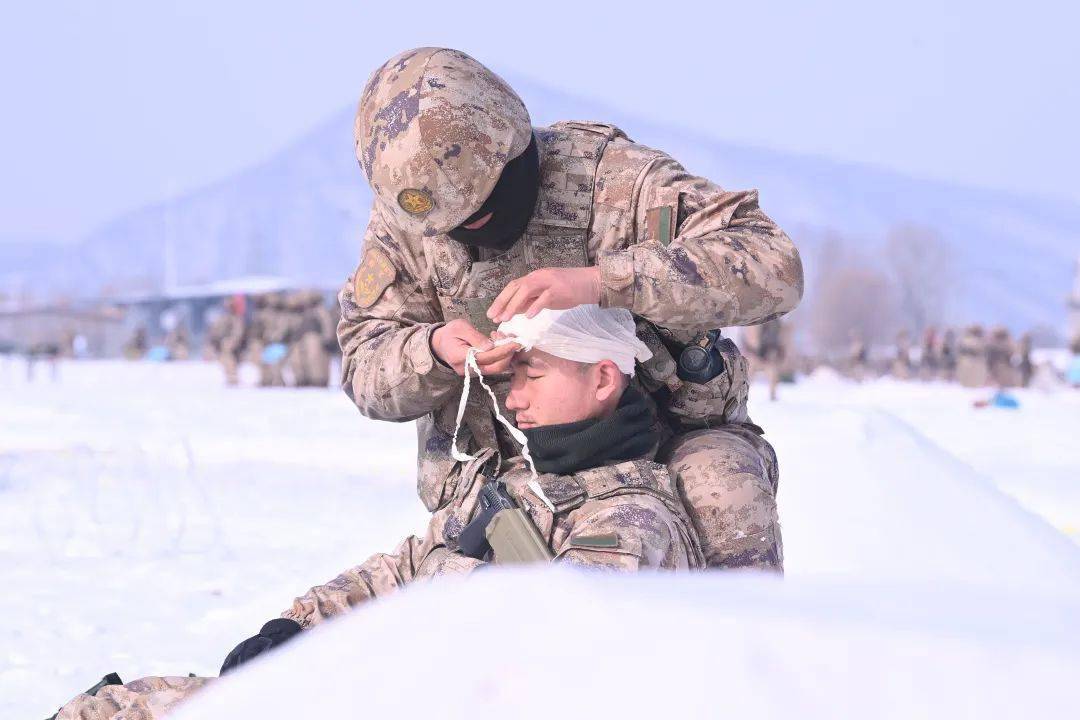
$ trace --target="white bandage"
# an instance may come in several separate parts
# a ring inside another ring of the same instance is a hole
[[[636,361],[644,362],[652,357],[651,351],[638,339],[632,314],[623,308],[603,308],[591,303],[566,310],[543,310],[531,319],[520,313],[499,326],[498,331],[507,336],[496,341],[495,346],[517,343],[525,350],[538,349],[560,358],[591,364],[606,360],[614,362],[623,374],[634,376]],[[528,449],[526,436],[502,415],[495,395],[486,383],[475,359],[477,350],[471,347],[466,357],[463,389],[459,404],[451,450],[452,459],[462,462],[473,460],[474,456],[458,450],[457,440],[467,403],[473,371],[492,400],[495,415],[517,442],[522,445],[522,453],[535,479],[537,473]],[[550,503],[541,491],[540,498]]]
[[[628,310],[621,308],[603,308],[591,303],[564,310],[543,310],[531,319],[520,313],[499,326],[498,330],[527,350],[538,349],[560,358],[591,364],[606,360],[614,362],[624,374],[634,376],[636,361],[644,362],[653,356],[646,345],[637,338],[633,316]]]

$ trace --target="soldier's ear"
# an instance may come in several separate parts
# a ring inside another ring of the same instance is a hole
[[[606,403],[613,399],[617,401],[620,396],[625,384],[623,374],[616,364],[609,360],[602,360],[594,366],[594,375],[596,382],[596,397],[599,402]]]

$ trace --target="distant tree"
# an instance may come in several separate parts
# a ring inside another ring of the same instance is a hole
[[[945,316],[954,280],[951,249],[940,234],[932,228],[913,224],[903,224],[892,229],[887,236],[884,257],[896,286],[899,317],[904,326],[919,336],[928,325],[940,322]]]
[[[827,236],[816,262],[813,300],[809,308],[808,329],[818,350],[830,356],[841,357],[845,355],[854,334],[869,344],[891,341],[899,323],[895,286],[890,277],[839,235],[832,233]]]

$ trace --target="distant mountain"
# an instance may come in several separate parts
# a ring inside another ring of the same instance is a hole
[[[639,120],[632,115],[517,78],[509,78],[531,108],[535,123],[588,118],[617,123],[635,140],[668,151],[690,169],[730,188],[760,188],[763,208],[796,238],[812,279],[815,254],[830,229],[863,246],[871,254],[881,247],[888,228],[905,221],[935,226],[953,248],[957,271],[957,294],[951,319],[1004,322],[1018,329],[1040,324],[1062,325],[1074,259],[1080,246],[1080,205],[911,178],[888,170],[736,145],[678,129],[678,104],[673,104],[671,127]],[[245,275],[278,275],[329,288],[338,285],[355,265],[371,197],[352,152],[352,113],[351,106],[262,164],[170,202],[146,207],[119,217],[93,233],[78,248],[31,263],[24,256],[16,273],[47,288],[74,290],[83,295],[101,290],[140,291],[159,289],[166,284],[166,264],[171,266],[174,283],[191,285]],[[7,269],[4,247],[0,245],[0,260]]]

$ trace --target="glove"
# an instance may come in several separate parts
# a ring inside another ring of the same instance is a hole
[[[263,626],[258,634],[243,641],[232,650],[225,659],[219,674],[223,675],[262,653],[283,644],[302,631],[302,627],[294,620],[283,618],[277,618],[268,622]]]

